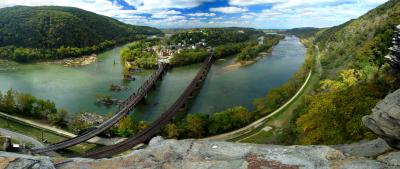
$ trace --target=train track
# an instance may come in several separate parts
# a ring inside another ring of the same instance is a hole
[[[98,126],[91,130],[75,137],[56,143],[44,148],[32,149],[30,151],[31,153],[36,154],[52,151],[63,149],[79,144],[88,140],[94,137],[113,126],[115,124],[128,114],[139,102],[145,98],[148,93],[156,83],[162,77],[165,72],[167,65],[162,63],[161,63],[158,68],[142,85],[137,91],[133,93],[123,102],[119,105],[117,113]]]
[[[193,96],[194,92],[200,85],[205,79],[207,75],[212,64],[213,54],[206,58],[201,67],[199,71],[188,87],[184,91],[181,95],[170,108],[166,111],[155,121],[149,125],[149,127],[133,136],[121,142],[111,146],[106,146],[87,153],[83,154],[83,157],[94,158],[98,159],[99,158],[103,158],[110,157],[128,150],[137,145],[145,142],[149,140],[163,127],[170,122],[173,117],[181,108],[185,107],[186,102]]]

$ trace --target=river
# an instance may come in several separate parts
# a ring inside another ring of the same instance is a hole
[[[137,89],[152,72],[148,70],[135,75],[136,81],[127,83],[122,80],[122,68],[119,61],[119,54],[121,47],[118,47],[98,55],[98,62],[83,67],[66,67],[62,65],[45,63],[22,64],[6,61],[0,61],[0,89],[3,93],[10,88],[19,91],[30,93],[40,98],[50,99],[56,103],[57,107],[67,109],[69,118],[76,113],[83,111],[95,112],[102,114],[115,111],[115,107],[107,107],[95,104],[96,94],[110,95],[118,99],[123,99],[129,96],[132,91]],[[306,50],[297,37],[287,37],[272,49],[272,53],[253,64],[235,69],[227,69],[234,61],[234,57],[216,61],[212,67],[207,78],[198,94],[192,102],[189,113],[212,113],[225,110],[230,107],[242,105],[251,110],[255,107],[251,104],[255,98],[265,96],[269,89],[283,85],[303,64]],[[195,75],[200,65],[197,64],[171,69],[165,76],[156,89],[149,94],[145,103],[138,106],[133,114],[136,120],[144,120],[151,121],[155,119],[174,102]],[[129,87],[129,91],[113,92],[109,90],[111,84],[124,84]]]

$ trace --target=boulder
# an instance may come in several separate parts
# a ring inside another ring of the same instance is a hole
[[[389,94],[386,98],[379,102],[377,106],[372,110],[374,112],[370,115],[364,116],[362,120],[365,126],[372,130],[375,134],[383,139],[387,142],[389,146],[396,149],[400,149],[400,90],[398,90],[393,93]]]

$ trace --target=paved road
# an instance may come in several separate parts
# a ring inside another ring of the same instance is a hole
[[[31,137],[15,132],[7,130],[6,129],[0,128],[0,135],[4,136],[8,136],[15,140],[19,141],[21,143],[19,144],[29,143],[33,145],[35,149],[36,148],[42,148],[45,146],[41,142]]]
[[[278,109],[272,113],[256,121],[245,127],[226,133],[218,135],[205,138],[201,139],[204,140],[230,140],[242,136],[251,132],[259,127],[265,123],[267,119],[268,119],[277,114],[283,109],[287,107],[295,98],[299,96],[301,92],[305,89],[311,78],[312,72],[312,70],[311,70],[306,80],[302,86],[298,91],[291,99]],[[318,46],[319,45],[316,45],[317,51],[318,52],[317,57],[317,71],[319,72],[319,76],[323,75],[322,74],[322,68],[320,60],[320,50]],[[261,130],[256,133],[241,139],[237,142],[239,142],[257,134],[261,132],[263,130]]]
[[[71,138],[78,136],[74,134],[64,130],[60,129],[56,127],[41,123],[36,122],[31,120],[18,117],[10,115],[0,112],[0,116],[6,119],[15,121],[16,122],[20,123],[36,128],[45,130],[58,135],[70,138]],[[112,145],[122,141],[126,139],[124,138],[109,138],[95,137],[91,139],[86,142],[97,144],[106,145]]]

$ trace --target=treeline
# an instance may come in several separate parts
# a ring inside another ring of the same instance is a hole
[[[284,36],[278,35],[265,35],[264,44],[258,46],[258,42],[253,39],[245,42],[233,43],[227,43],[217,46],[214,50],[215,58],[218,59],[228,57],[233,55],[238,54],[237,59],[239,61],[251,60],[256,57],[260,52],[264,51],[271,50],[274,45],[278,44],[280,40],[284,39]],[[183,50],[179,53],[175,54],[171,60],[171,64],[175,66],[181,66],[201,62],[210,54],[203,48],[198,49],[187,49]]]
[[[119,122],[104,132],[100,134],[103,137],[128,137],[137,133],[138,132],[143,130],[148,127],[148,123],[144,121],[140,121],[138,122],[134,121],[133,117],[131,116],[127,116],[123,118],[122,118]],[[91,121],[90,121],[83,119],[81,115],[85,113],[84,112],[80,112],[82,113],[79,113],[74,116],[69,124],[69,129],[75,133],[77,134],[81,134],[86,132],[92,129],[98,125],[100,124],[95,124]],[[113,114],[114,113],[108,113],[104,118],[104,119],[111,118]],[[101,115],[97,115],[95,116],[99,116]]]
[[[285,36],[277,35],[265,35],[264,38],[264,43],[259,45],[255,42],[249,43],[249,45],[241,50],[241,53],[236,57],[237,61],[246,61],[251,60],[257,57],[259,53],[264,51],[271,50],[273,46],[279,43],[279,41],[283,39],[284,37]]]
[[[66,124],[64,118],[67,113],[64,109],[57,109],[53,101],[47,100],[39,99],[29,94],[14,91],[11,89],[4,94],[0,93],[0,112],[12,115],[16,115],[24,117],[27,117],[39,120],[45,120],[49,123],[53,125],[65,126]]]
[[[305,39],[303,38],[308,38],[312,36],[319,31],[323,29],[318,28],[306,27],[302,28],[298,28],[290,29],[282,32],[289,35],[294,35],[300,38]]]
[[[77,8],[69,7],[47,6],[38,7],[16,6],[14,7],[0,8],[0,59],[9,59],[24,62],[39,60],[58,59],[68,57],[76,57],[99,52],[113,46],[133,40],[142,39],[149,35],[162,35],[161,31],[157,29],[149,27],[128,25],[112,18],[100,15]]]
[[[228,43],[235,43],[244,42],[249,40],[253,38],[256,38],[263,35],[263,31],[250,28],[242,28],[232,27],[230,28],[202,28],[192,29],[188,31],[182,32],[177,33],[171,36],[171,42],[175,44],[186,42],[186,44],[193,44],[199,42],[203,39],[207,42],[207,45],[216,46]]]
[[[170,61],[170,64],[174,66],[182,66],[190,64],[202,62],[209,54],[206,49],[202,48],[198,48],[200,49],[185,49],[183,50],[179,53],[174,54]]]
[[[228,132],[237,129],[241,128],[247,125],[251,122],[256,119],[256,113],[249,111],[243,107],[234,107],[221,112],[217,112],[211,115],[199,114],[188,114],[185,118],[177,120],[169,124],[162,130],[161,135],[167,138],[175,138],[179,139],[188,138],[200,138]]]
[[[314,50],[308,50],[306,55],[305,62],[301,68],[284,84],[281,86],[276,88],[270,89],[265,97],[254,99],[253,104],[260,113],[263,116],[267,115],[274,111],[283,105],[293,97],[298,91],[304,83],[309,74],[310,70],[315,69],[313,62],[315,62],[314,54]]]
[[[90,55],[94,53],[98,53],[106,50],[124,42],[123,40],[118,42],[113,40],[109,41],[108,40],[99,44],[88,47],[81,48],[75,47],[66,47],[62,46],[58,48],[54,49],[49,49],[27,48],[23,48],[11,46],[0,47],[0,58],[3,59],[13,60],[19,62],[26,62],[60,59],[67,58],[82,57],[80,56]],[[137,39],[146,38],[143,36],[138,36]],[[138,40],[136,39],[130,39],[133,40]]]
[[[152,69],[157,68],[157,55],[155,51],[150,49],[151,47],[155,45],[159,45],[160,41],[159,39],[151,39],[149,40],[143,40],[135,42],[129,44],[121,50],[121,63],[124,64],[124,67],[129,69],[130,68],[139,68]],[[128,62],[130,66],[127,65]]]

